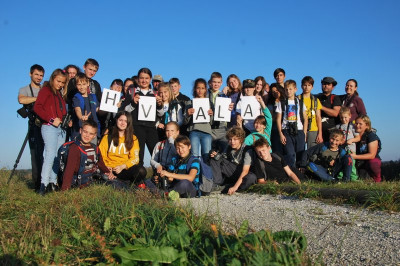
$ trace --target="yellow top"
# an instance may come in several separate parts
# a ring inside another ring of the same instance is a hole
[[[118,147],[115,147],[112,140],[109,148],[108,145],[108,135],[104,135],[100,143],[99,148],[101,154],[104,162],[107,167],[111,167],[113,168],[117,166],[125,164],[127,167],[127,169],[139,163],[139,142],[136,136],[133,134],[133,141],[134,139],[133,145],[130,151],[126,150],[125,143],[125,137],[119,137],[119,143]]]
[[[321,104],[319,100],[314,96],[315,99],[317,99],[317,108],[315,108],[315,101],[314,101],[311,103],[311,98],[302,96],[303,101],[305,106],[306,106],[306,111],[307,117],[312,119],[312,120],[309,132],[310,131],[318,131],[318,128],[316,120],[316,111],[314,110],[321,110]],[[312,108],[311,110],[311,105],[312,103]],[[300,100],[300,95],[299,98]]]

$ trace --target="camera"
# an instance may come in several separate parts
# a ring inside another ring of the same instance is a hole
[[[222,155],[221,153],[220,153],[216,150],[212,149],[211,151],[210,149],[209,156],[211,158],[213,158],[216,162],[217,161],[221,159]],[[211,154],[215,152],[216,154],[212,157],[211,156]]]
[[[66,114],[68,115],[64,116],[60,125],[61,128],[63,129],[67,129],[68,127],[68,125],[71,119],[71,115],[70,114]]]
[[[288,122],[287,126],[289,134],[293,136],[296,136],[298,133],[297,122]]]

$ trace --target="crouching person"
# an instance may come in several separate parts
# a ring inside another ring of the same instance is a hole
[[[226,137],[228,140],[228,146],[226,150],[222,155],[214,151],[210,155],[211,158],[210,163],[212,170],[214,181],[214,190],[218,190],[219,187],[230,187],[227,194],[231,195],[238,191],[246,190],[247,188],[256,183],[257,178],[254,174],[250,172],[250,167],[252,163],[252,154],[251,147],[246,145],[244,142],[245,136],[245,131],[237,126],[234,126],[228,130]]]
[[[200,160],[200,159],[196,157],[191,154],[191,145],[190,140],[187,136],[179,135],[175,140],[174,144],[176,149],[177,155],[173,157],[171,163],[168,167],[168,170],[163,170],[159,173],[161,178],[167,178],[168,182],[168,190],[171,191],[173,190],[179,193],[180,197],[195,197],[199,189]]]
[[[78,137],[76,141],[70,142],[63,145],[70,145],[64,148],[69,150],[63,174],[61,190],[67,190],[73,187],[84,187],[89,185],[93,179],[93,175],[98,174],[98,169],[110,179],[114,179],[115,177],[111,171],[106,167],[98,151],[97,147],[90,142],[97,136],[98,124],[92,120],[84,121],[80,130],[80,137]]]
[[[268,181],[278,182],[279,183],[283,182],[292,181],[297,184],[301,183],[299,178],[297,174],[289,167],[283,158],[279,155],[271,152],[271,148],[268,142],[265,138],[260,138],[253,143],[253,148],[256,154],[256,156],[252,165],[252,171],[257,177],[257,183],[262,184]]]
[[[300,164],[300,169],[303,173],[306,168],[316,177],[323,181],[336,181],[336,178],[339,172],[343,172],[343,181],[350,181],[350,177],[353,163],[351,158],[344,149],[339,146],[344,143],[345,139],[343,131],[339,129],[335,129],[330,132],[329,143],[321,143],[311,148],[304,152]]]

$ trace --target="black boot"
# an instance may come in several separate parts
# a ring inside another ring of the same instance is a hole
[[[47,190],[45,185],[42,183],[40,185],[39,194],[42,196],[44,196],[46,192],[46,190]]]
[[[49,183],[47,187],[46,188],[46,193],[50,192],[54,192],[58,191],[58,187],[57,185],[53,183]]]

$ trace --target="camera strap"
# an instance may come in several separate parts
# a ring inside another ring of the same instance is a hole
[[[31,92],[31,96],[34,97],[33,89],[32,88],[31,84],[29,84],[29,87]]]
[[[298,110],[298,101],[299,101],[296,96],[294,99],[295,105],[295,115],[296,119],[295,121],[296,125],[296,129],[298,127],[297,124],[298,119],[297,116],[299,115]],[[289,107],[288,100],[286,97],[285,101],[285,105],[286,111],[285,109],[287,123],[290,123],[288,119],[289,109],[288,111]]]

